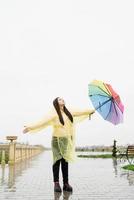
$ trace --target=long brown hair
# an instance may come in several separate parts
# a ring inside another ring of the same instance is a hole
[[[58,101],[58,97],[59,98],[58,96],[55,100],[54,98],[53,104],[56,110],[60,121],[63,126],[65,124],[64,121],[60,108]],[[73,116],[72,115],[66,107],[65,104],[63,110],[64,112],[68,117],[73,124]]]

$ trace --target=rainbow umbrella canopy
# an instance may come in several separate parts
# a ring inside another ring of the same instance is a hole
[[[104,119],[116,125],[123,122],[123,117],[124,107],[122,103],[119,95],[115,92],[110,84],[102,82],[103,81],[93,80],[88,86],[88,88],[89,96],[94,107],[99,113],[103,118]]]

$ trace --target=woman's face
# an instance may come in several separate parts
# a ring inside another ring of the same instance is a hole
[[[58,102],[60,106],[66,105],[65,104],[65,103],[64,99],[60,98],[58,98]]]

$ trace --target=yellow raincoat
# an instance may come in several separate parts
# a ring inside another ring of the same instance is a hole
[[[28,126],[29,132],[32,133],[37,132],[49,126],[52,126],[53,128],[52,141],[51,143],[53,155],[53,164],[58,160],[62,158],[63,157],[67,162],[72,161],[74,161],[76,157],[75,152],[75,124],[89,117],[93,110],[85,110],[81,111],[69,109],[73,117],[73,124],[62,110],[62,113],[61,111],[64,121],[64,125],[61,124],[59,120],[58,114],[57,114],[55,109],[54,109],[50,112],[49,112],[47,116],[43,119],[37,123],[32,125]]]

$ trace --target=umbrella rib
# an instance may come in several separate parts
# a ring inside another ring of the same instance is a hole
[[[100,108],[110,101],[111,101],[111,98],[109,98],[109,99],[102,103],[102,104],[95,108],[96,110]]]
[[[107,87],[105,83],[102,84],[105,86],[105,87],[109,95],[111,95],[110,92]]]
[[[115,104],[113,104],[114,106],[115,111],[117,116],[118,116],[118,113],[116,109]]]
[[[110,94],[108,93],[99,86],[96,86],[92,84],[89,84],[96,87],[97,87],[101,90],[106,94],[110,96]],[[106,86],[105,87],[107,90]]]
[[[113,102],[114,109],[117,116],[118,116],[118,113],[116,109],[115,105],[113,101],[111,101],[111,103],[109,111],[105,119],[107,119],[107,118],[111,111],[112,105]]]
[[[112,108],[112,102],[113,104],[112,100],[111,103],[109,111],[105,119],[107,119],[107,117],[108,117],[110,113]]]
[[[123,113],[119,106],[118,105],[116,101],[115,102],[116,104],[122,113]]]
[[[99,86],[97,87],[104,92],[106,94],[110,96],[110,94],[105,91]]]
[[[109,97],[101,94],[94,94],[92,95],[88,95],[91,96],[98,96]]]

